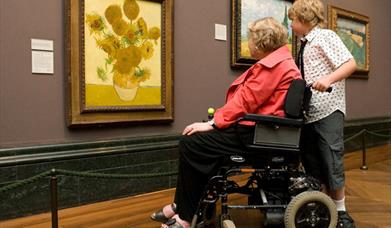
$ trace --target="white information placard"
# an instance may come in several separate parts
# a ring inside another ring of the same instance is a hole
[[[219,24],[215,24],[215,39],[218,40],[226,41],[227,39],[226,25]]]
[[[37,51],[33,50],[32,53],[32,73],[45,74],[54,74],[54,56],[52,51]]]
[[[53,51],[53,40],[35,39],[31,39],[31,49],[34,50],[38,50]]]

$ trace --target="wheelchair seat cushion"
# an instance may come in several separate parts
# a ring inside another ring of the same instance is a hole
[[[305,91],[306,87],[306,83],[304,80],[300,79],[294,79],[288,90],[285,100],[284,108],[286,116],[286,117],[295,119],[304,117],[303,116],[303,104]]]

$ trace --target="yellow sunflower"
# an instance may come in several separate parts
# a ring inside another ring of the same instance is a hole
[[[123,6],[124,14],[131,20],[132,20],[136,19],[138,15],[140,10],[139,6],[135,0],[125,0]]]
[[[119,72],[123,74],[126,74],[130,72],[132,68],[136,66],[140,63],[141,59],[141,53],[138,47],[134,46],[131,46],[127,48],[119,49],[116,53],[116,62],[114,66],[114,69]]]
[[[141,34],[141,37],[145,39],[146,38],[148,37],[148,30],[147,25],[144,19],[142,18],[144,17],[140,17],[137,21],[137,25]]]
[[[121,7],[118,5],[111,5],[107,7],[105,11],[105,16],[107,20],[110,24],[113,24],[113,22],[122,18],[122,16]]]
[[[113,31],[119,36],[125,35],[126,31],[127,33],[128,28],[128,24],[125,20],[119,19],[120,20],[115,20],[112,24]]]
[[[130,25],[126,33],[126,37],[132,42],[136,41],[137,35],[136,33],[137,29],[134,25]]]
[[[161,34],[160,33],[160,28],[156,27],[153,27],[149,29],[149,34],[148,34],[150,39],[156,40],[159,39]]]
[[[145,81],[149,79],[151,75],[151,73],[150,69],[146,68],[145,68],[141,71],[143,71],[143,73],[141,77],[140,79],[139,77],[139,81],[141,82]]]
[[[113,36],[109,36],[103,39],[95,41],[97,42],[97,46],[107,53],[109,56],[114,57],[116,52],[120,47],[121,46],[120,41]]]
[[[149,79],[151,75],[151,71],[147,68],[142,68],[144,69],[137,68],[139,69],[136,69],[134,73],[134,77],[131,79],[134,81],[140,83],[138,82],[143,82]]]
[[[141,46],[141,50],[142,56],[144,59],[150,59],[153,55],[154,48],[153,47],[152,43],[148,41],[147,41]]]
[[[97,14],[89,14],[87,15],[86,16],[86,22],[89,28],[90,28],[90,32],[91,34],[94,33],[99,34],[104,28],[104,22],[102,18]]]
[[[134,79],[134,68],[132,68],[130,72],[126,74],[122,74],[119,72],[114,72],[113,79],[113,83],[117,85],[122,88],[127,88],[129,89],[134,88],[138,86],[138,81]]]

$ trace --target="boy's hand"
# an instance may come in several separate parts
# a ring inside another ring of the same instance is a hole
[[[330,87],[332,82],[327,78],[329,77],[323,77],[313,83],[311,87],[316,90],[323,92],[324,92]]]
[[[185,135],[191,135],[197,132],[203,132],[213,130],[213,128],[209,123],[205,122],[197,122],[192,124],[191,124],[186,127],[183,131],[182,134]]]

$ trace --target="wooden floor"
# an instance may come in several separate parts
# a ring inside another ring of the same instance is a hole
[[[365,171],[358,168],[361,166],[361,152],[347,154],[345,161],[347,181],[346,185],[347,203],[347,207],[351,215],[356,222],[356,228],[391,228],[391,145],[369,149],[367,159],[369,169]],[[160,227],[158,223],[154,223],[149,219],[149,215],[163,205],[170,203],[173,199],[174,189],[168,190],[110,201],[104,202],[73,208],[66,209],[59,211],[59,227],[75,228],[78,227],[94,227],[98,228],[102,227],[111,228],[133,227],[148,228]],[[0,221],[0,228],[6,228],[24,227],[33,228],[42,228],[51,227],[51,214],[48,213],[6,221]],[[237,227],[243,227],[247,228],[256,227],[262,227],[259,212],[254,210],[241,211],[232,211],[233,218]],[[230,200],[241,200],[241,198],[234,197]]]

